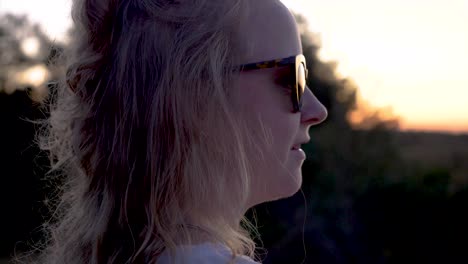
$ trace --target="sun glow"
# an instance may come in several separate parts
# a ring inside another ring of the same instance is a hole
[[[24,39],[21,43],[21,49],[23,53],[27,56],[31,58],[34,58],[38,56],[39,54],[40,47],[40,43],[38,39],[33,37],[31,37]]]

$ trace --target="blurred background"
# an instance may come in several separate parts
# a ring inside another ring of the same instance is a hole
[[[312,142],[304,147],[308,157],[303,166],[303,191],[285,200],[263,204],[248,212],[248,217],[257,216],[262,240],[257,242],[267,250],[263,263],[433,263],[468,263],[468,0],[385,1],[377,0],[282,0],[295,13],[300,28],[304,51],[310,71],[309,86],[330,111],[328,121],[310,130]],[[11,256],[26,249],[31,241],[40,239],[41,223],[47,218],[48,184],[43,178],[48,162],[46,153],[41,153],[33,141],[37,127],[32,121],[48,117],[43,102],[55,87],[50,83],[57,79],[58,70],[50,64],[68,43],[67,34],[72,28],[69,12],[71,0],[0,0],[0,264],[7,263]]]

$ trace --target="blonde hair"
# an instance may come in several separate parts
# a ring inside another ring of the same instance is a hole
[[[60,175],[59,198],[56,205],[53,219],[47,227],[48,238],[38,262],[49,263],[154,263],[166,248],[173,257],[177,245],[191,244],[194,237],[194,227],[205,232],[211,242],[224,244],[231,249],[233,259],[240,254],[255,258],[255,244],[248,232],[259,233],[243,215],[249,194],[252,169],[247,146],[254,145],[245,124],[233,110],[230,89],[238,71],[234,70],[245,50],[237,32],[245,19],[245,0],[73,0],[72,16],[76,28],[66,60],[64,78],[59,83],[47,125],[40,137],[41,147],[50,152],[52,164],[51,175]]]

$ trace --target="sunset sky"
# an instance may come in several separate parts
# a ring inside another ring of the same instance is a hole
[[[308,19],[311,31],[320,34],[322,46],[321,55],[322,59],[327,61],[332,60],[339,63],[338,70],[341,75],[353,79],[360,89],[360,96],[372,105],[379,107],[390,107],[395,115],[401,117],[403,129],[437,130],[468,133],[468,0],[395,0],[391,1],[375,0],[283,0],[284,3],[294,11],[301,13]],[[50,36],[59,40],[70,25],[69,16],[70,0],[0,0],[0,12],[26,13],[33,22],[39,22]]]

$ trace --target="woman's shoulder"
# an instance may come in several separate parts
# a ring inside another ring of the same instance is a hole
[[[209,243],[205,243],[201,244],[188,246],[181,246],[177,248],[176,259],[175,263],[180,264],[195,263],[220,264],[228,264],[231,258],[231,254],[230,249],[222,245],[215,244]],[[241,255],[243,256],[237,256],[233,263],[238,264],[260,264],[247,256]],[[170,257],[166,251],[160,257],[156,264],[171,264]]]

